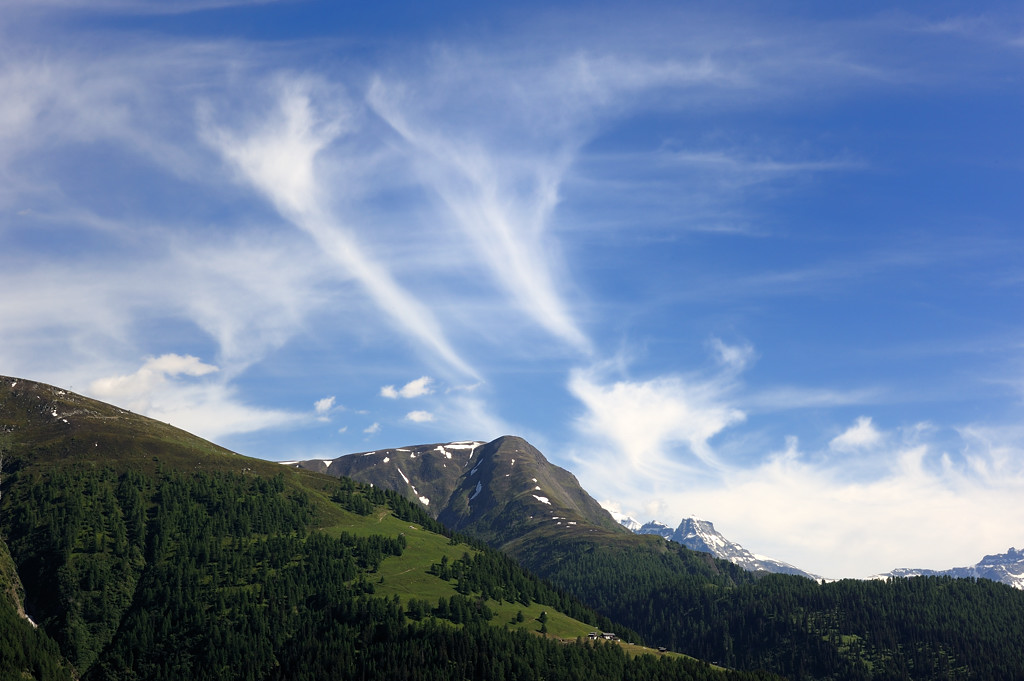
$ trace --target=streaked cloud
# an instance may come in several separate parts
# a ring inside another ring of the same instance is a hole
[[[387,268],[362,247],[355,231],[344,226],[324,204],[316,157],[339,137],[352,130],[349,111],[352,105],[331,86],[315,79],[291,78],[281,75],[270,87],[274,102],[259,122],[243,132],[228,130],[212,122],[213,113],[204,115],[202,135],[250,184],[272,203],[283,217],[312,237],[325,253],[361,283],[374,301],[406,333],[429,349],[452,369],[470,377],[477,373],[458,355],[432,312],[400,285]]]
[[[884,391],[878,388],[863,388],[843,389],[785,385],[781,386],[773,386],[751,391],[741,399],[744,409],[766,412],[803,409],[818,407],[832,407],[871,404],[879,401]]]
[[[406,414],[405,419],[415,423],[426,423],[433,422],[435,418],[434,414],[428,411],[420,410],[414,410]]]
[[[378,79],[371,86],[367,99],[375,110],[408,144],[409,152],[423,182],[432,187],[483,260],[487,271],[519,305],[520,311],[530,316],[555,336],[583,351],[589,351],[590,343],[574,321],[557,283],[557,274],[565,268],[557,257],[558,243],[545,234],[558,199],[558,188],[570,159],[569,151],[556,151],[553,156],[514,156],[507,150],[488,149],[464,131],[458,136],[438,128],[439,120],[416,124],[410,121],[415,112],[423,113],[422,99],[411,94],[406,84],[395,86]]]

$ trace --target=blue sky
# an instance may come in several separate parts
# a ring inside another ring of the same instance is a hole
[[[747,547],[829,577],[864,576],[901,566],[948,569],[1024,543],[1024,132],[1024,13],[1016,3],[865,3],[839,10],[816,3],[520,3],[506,9],[483,3],[8,0],[0,19],[0,372],[60,385],[173,423],[243,453],[273,460],[318,458],[411,444],[522,434],[610,508],[675,525],[684,514],[701,516]]]

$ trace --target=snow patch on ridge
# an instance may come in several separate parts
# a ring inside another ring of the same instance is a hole
[[[477,441],[458,441],[452,442],[444,446],[445,448],[458,450],[463,449],[468,449],[473,450],[485,443]]]

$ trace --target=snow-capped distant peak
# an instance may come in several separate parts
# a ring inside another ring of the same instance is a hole
[[[616,518],[617,522],[627,529],[631,531],[635,532],[642,526],[640,522],[633,518],[629,516],[623,516],[619,518]]]
[[[952,568],[947,570],[938,570],[899,568],[888,573],[874,576],[876,578],[928,576],[945,575],[960,578],[983,578],[1003,583],[1018,589],[1024,589],[1024,551],[1010,547],[1005,554],[986,555],[979,562],[972,566]]]
[[[615,521],[633,532],[637,532],[642,525],[641,523],[630,516],[612,508],[605,508]],[[532,481],[537,482],[536,477]]]
[[[681,544],[693,550],[709,553],[718,558],[727,560],[747,570],[800,575],[816,579],[816,576],[804,572],[786,563],[763,556],[755,555],[738,544],[728,540],[715,529],[712,522],[694,517],[683,518],[679,526],[674,530],[669,526],[657,521],[648,522],[637,528],[628,528],[637,533],[657,535],[669,541]],[[616,518],[624,526],[629,527],[626,523]]]

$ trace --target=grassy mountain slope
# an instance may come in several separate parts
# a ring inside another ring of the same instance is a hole
[[[766,669],[800,679],[873,679],[1024,678],[1024,593],[993,582],[931,578],[866,582],[851,580],[828,584],[786,575],[758,577],[732,564],[652,536],[633,535],[605,522],[610,519],[569,473],[549,464],[540,453],[519,438],[505,437],[477,448],[437,516],[440,521],[515,556],[523,565],[609,617],[639,632],[651,645],[662,645],[735,668]],[[359,470],[364,479],[399,490],[419,489],[422,483],[406,471],[394,477],[381,459]],[[416,452],[417,446],[392,451]]]
[[[568,537],[585,536],[600,537],[601,541],[635,543],[633,535],[618,524],[581,486],[571,473],[550,463],[539,451],[521,437],[505,436],[488,443],[466,442],[410,446],[348,455],[329,461],[313,460],[292,464],[297,468],[322,471],[334,476],[344,476],[400,493],[424,506],[427,511],[450,529],[470,534],[514,555],[518,553],[518,546],[528,544],[535,538],[552,535]]]
[[[539,633],[571,639],[606,622],[575,600],[551,588],[486,546],[451,538],[417,503],[380,489],[240,456],[174,428],[53,387],[4,377],[0,381],[0,427],[4,461],[0,503],[0,559],[0,584],[0,678],[166,679],[477,678],[724,678],[724,673],[690,659],[631,655],[619,646],[559,643]],[[36,629],[17,613],[22,592],[24,608],[40,626]]]

